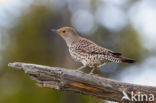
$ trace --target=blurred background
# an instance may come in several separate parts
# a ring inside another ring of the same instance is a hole
[[[56,29],[65,26],[72,26],[83,36],[93,41],[102,46],[110,49],[114,51],[123,53],[127,57],[137,60],[136,64],[107,64],[94,72],[101,76],[125,82],[156,86],[156,22],[156,0],[0,0],[0,103],[71,103],[102,103],[109,102],[89,96],[86,96],[69,92],[62,92],[46,88],[40,88],[35,85],[35,82],[22,72],[8,68],[7,64],[10,62],[25,62],[53,66],[75,69],[82,65],[81,64],[73,61],[69,54],[67,46],[61,37],[55,33],[50,32],[48,31],[52,28]],[[88,73],[89,68],[83,71]]]

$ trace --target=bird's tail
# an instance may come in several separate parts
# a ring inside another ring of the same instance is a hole
[[[121,57],[121,62],[126,63],[133,63],[137,61],[127,58]]]

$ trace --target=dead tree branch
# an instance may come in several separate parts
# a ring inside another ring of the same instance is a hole
[[[89,75],[85,73],[67,69],[55,67],[52,67],[40,65],[25,63],[16,62],[14,63],[9,63],[9,67],[15,68],[15,69],[24,71],[27,74],[34,80],[36,80],[39,86],[44,87],[52,88],[63,91],[69,91],[76,92],[82,94],[94,96],[98,98],[99,98],[112,101],[121,102],[122,97],[123,97],[123,90],[131,99],[131,94],[132,90],[133,92],[136,96],[136,99],[139,95],[139,93],[143,94],[147,94],[147,96],[151,94],[152,94],[155,96],[154,98],[156,101],[156,87],[146,86],[136,85],[134,84],[124,83],[117,81],[113,80],[98,76],[93,75]],[[127,103],[133,103],[135,102],[124,99],[122,102]],[[141,103],[145,103],[145,100],[141,102]]]

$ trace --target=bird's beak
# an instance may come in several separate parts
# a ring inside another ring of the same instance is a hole
[[[57,33],[58,32],[57,29],[50,29],[51,32],[53,32]]]

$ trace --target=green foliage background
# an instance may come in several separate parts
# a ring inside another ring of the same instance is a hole
[[[34,81],[33,81],[26,75],[23,72],[17,71],[7,67],[7,63],[17,61],[22,62],[26,62],[46,65],[72,68],[76,68],[80,65],[73,61],[69,55],[67,48],[64,41],[57,34],[49,32],[50,28],[56,28],[67,25],[70,26],[70,13],[66,12],[67,13],[60,14],[54,11],[50,8],[44,5],[36,5],[31,5],[29,10],[23,12],[22,16],[20,16],[14,25],[8,32],[10,35],[10,39],[9,44],[7,48],[3,53],[4,57],[4,63],[5,65],[1,68],[5,68],[0,71],[0,103],[104,103],[103,100],[88,96],[86,96],[69,92],[64,92],[50,89],[46,88],[40,88],[36,86]],[[126,56],[139,60],[142,58],[142,54],[147,52],[140,44],[139,38],[137,34],[131,27],[127,27],[123,30],[119,32],[114,32],[119,35],[109,36],[110,32],[100,26],[96,33],[92,34],[93,35],[86,37],[103,46],[122,52]],[[117,74],[123,67],[128,65],[122,65],[118,67]],[[102,42],[110,43],[110,45],[106,45]],[[103,76],[105,75],[100,74]]]

